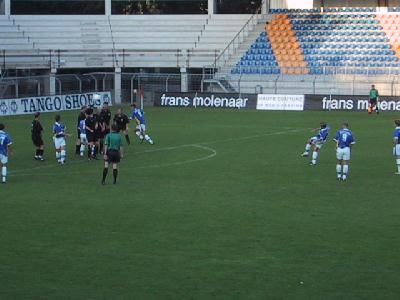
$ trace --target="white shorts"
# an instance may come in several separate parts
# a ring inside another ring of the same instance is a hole
[[[54,142],[56,150],[57,149],[59,149],[63,147],[65,148],[66,144],[65,138],[63,137],[59,138],[54,138]]]
[[[349,147],[345,147],[347,148],[338,148],[337,151],[337,159],[340,160],[349,161],[351,157],[351,151]]]
[[[7,156],[0,154],[0,160],[1,164],[5,165],[6,164],[8,163],[8,156]]]
[[[146,125],[145,124],[141,124],[136,127],[142,132],[145,132],[146,130]]]
[[[393,155],[396,156],[400,156],[400,144],[396,144],[395,148],[394,146],[393,149]]]
[[[317,137],[313,136],[315,137],[311,137],[310,140],[311,144],[312,144],[316,147],[320,149],[322,148],[322,147],[325,143],[325,141],[321,140],[320,141]]]
[[[87,136],[86,134],[80,134],[80,142],[83,144],[87,144],[88,143]]]

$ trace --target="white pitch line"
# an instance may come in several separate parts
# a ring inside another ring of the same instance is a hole
[[[212,148],[204,146],[205,145],[214,144],[224,142],[247,140],[270,136],[286,134],[299,132],[305,130],[304,128],[300,129],[292,129],[283,131],[271,132],[260,134],[248,136],[233,138],[224,139],[211,141],[199,142],[191,144],[186,144],[146,150],[142,151],[137,151],[130,154],[134,155],[137,154],[150,153],[162,151],[174,150],[179,149],[185,147],[195,147],[215,151],[215,155],[214,156],[206,158],[209,159],[217,155],[216,150]],[[60,168],[58,164],[53,165],[39,166],[30,168],[15,170],[10,170],[9,173],[10,176],[19,175],[32,175],[32,173],[27,174],[26,171],[31,171],[44,169],[57,167]],[[202,158],[204,159],[194,159],[194,161],[190,160],[189,162],[176,162],[171,165],[178,165],[200,161],[206,159]],[[66,163],[69,165],[74,164],[85,163],[89,163],[85,160],[79,160],[73,161]],[[165,164],[161,164],[156,166],[151,166],[135,167],[138,168],[151,168],[162,167],[166,166]],[[43,173],[34,175],[44,175]]]
[[[208,151],[210,154],[195,159],[191,159],[185,160],[169,163],[161,164],[147,165],[143,166],[135,167],[135,169],[147,169],[154,168],[167,167],[192,163],[207,160],[212,158],[217,155],[217,151],[213,148],[195,144],[187,144],[189,145],[184,145],[173,147],[169,147],[157,149],[160,151],[176,150],[181,148],[190,147],[198,148],[204,150]],[[61,173],[64,174],[79,174],[86,173],[81,170],[71,171],[67,170]],[[18,173],[16,174],[14,173],[9,176],[17,175],[15,176],[31,176],[33,173]],[[60,173],[41,173],[37,175],[52,176],[59,174]],[[90,169],[91,172],[94,169]]]

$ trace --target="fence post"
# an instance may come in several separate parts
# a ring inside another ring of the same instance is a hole
[[[3,68],[5,71],[6,67],[6,50],[1,51],[4,53],[2,53],[3,59]]]
[[[121,68],[115,68],[114,81],[114,103],[117,104],[121,104]]]
[[[182,68],[180,69],[181,75],[181,92],[187,92],[188,90],[188,77],[187,70],[186,68]]]

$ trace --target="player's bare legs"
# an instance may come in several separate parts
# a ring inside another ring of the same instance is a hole
[[[125,130],[123,130],[123,134],[125,137],[125,139],[127,143],[127,145],[130,145],[130,140],[129,133],[128,124]]]

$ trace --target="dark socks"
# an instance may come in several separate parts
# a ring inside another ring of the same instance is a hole
[[[114,180],[113,183],[116,184],[116,182],[118,174],[118,169],[113,169],[113,176]]]
[[[36,158],[38,156],[40,156],[40,149],[36,149],[36,155],[35,153]]]
[[[108,168],[104,168],[103,171],[102,183],[105,183],[105,180],[107,176],[108,172]]]
[[[80,145],[76,145],[75,154],[80,154]]]
[[[128,145],[130,145],[130,140],[129,135],[125,135],[125,138]]]
[[[44,153],[44,150],[43,149],[39,149],[39,156],[43,157]]]
[[[100,153],[103,152],[103,147],[104,143],[103,140],[100,140],[100,148],[99,149]]]

